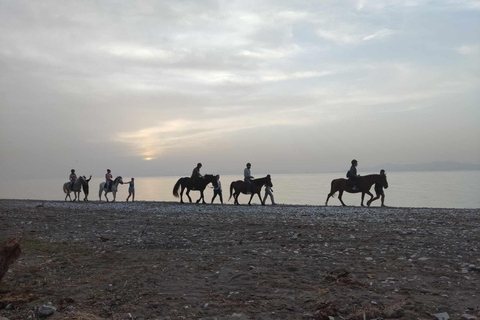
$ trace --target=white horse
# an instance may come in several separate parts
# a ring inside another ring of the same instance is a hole
[[[115,202],[116,196],[116,194],[118,190],[118,186],[119,184],[123,184],[123,180],[121,176],[117,176],[113,182],[112,181],[111,191],[113,194],[113,198],[114,196],[113,202]],[[109,202],[108,197],[107,199],[107,194],[109,191],[105,188],[105,182],[101,182],[99,186],[99,200],[101,201],[102,192],[105,192],[105,197],[107,202]]]
[[[88,201],[88,183],[91,179],[92,175],[88,180],[85,176],[80,176],[75,182],[73,186],[73,190],[70,190],[69,185],[70,187],[70,182],[68,182],[64,183],[63,188],[64,193],[66,193],[65,202],[67,199],[68,196],[72,202],[77,200],[77,193],[78,195],[78,200],[80,200],[80,195],[82,186],[85,194],[84,201]],[[73,192],[75,197],[72,201],[72,199],[70,195],[71,192]]]

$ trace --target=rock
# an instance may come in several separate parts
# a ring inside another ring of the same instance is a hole
[[[50,305],[44,305],[40,307],[39,308],[37,312],[38,316],[42,318],[48,317],[52,315],[53,315],[56,310],[56,308]]]
[[[4,317],[0,317],[0,320],[9,320],[9,319]]]
[[[444,313],[446,312],[442,313],[434,314],[435,317],[439,320],[449,320],[450,318],[448,314],[449,313]]]
[[[233,313],[230,317],[229,319],[232,320],[249,320],[250,318],[250,317],[243,313]]]
[[[462,314],[461,318],[459,319],[462,320],[480,320],[477,316],[472,315],[468,314]]]

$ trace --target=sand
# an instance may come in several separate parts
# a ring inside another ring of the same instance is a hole
[[[447,313],[451,319],[460,319],[462,314],[478,315],[480,311],[480,209],[384,208],[301,206],[263,206],[203,205],[162,202],[109,203],[99,202],[80,203],[25,200],[0,200],[0,243],[16,237],[22,238],[22,253],[0,284],[0,315],[9,319],[37,319],[39,306],[52,305],[57,311],[47,319],[385,319],[435,319],[434,314]]]

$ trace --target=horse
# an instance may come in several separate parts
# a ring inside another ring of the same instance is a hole
[[[332,180],[331,185],[331,190],[326,199],[325,206],[327,206],[329,198],[333,196],[338,190],[339,192],[338,200],[339,199],[343,206],[346,206],[342,200],[342,196],[344,191],[351,193],[362,193],[361,200],[361,206],[364,206],[363,201],[366,193],[371,197],[367,204],[370,205],[373,195],[370,191],[373,184],[380,183],[385,189],[388,188],[388,183],[385,174],[370,174],[372,175],[360,176],[358,178],[358,190],[353,190],[351,186],[347,184],[347,179],[341,178]]]
[[[116,194],[118,190],[118,186],[119,184],[123,184],[123,179],[120,175],[113,180],[111,188],[111,192],[113,193],[113,198],[114,196],[113,202],[115,202],[116,198]],[[105,192],[105,197],[107,202],[109,202],[108,198],[107,197],[107,193],[110,192],[105,187],[105,182],[101,182],[99,186],[99,199],[101,202],[101,198],[102,192]]]
[[[190,204],[192,201],[191,197],[189,196],[189,192],[192,190],[200,191],[200,198],[195,202],[198,203],[202,200],[204,205],[206,203],[204,199],[204,191],[206,187],[211,182],[216,189],[218,186],[217,180],[215,176],[211,174],[205,174],[202,178],[197,179],[197,185],[194,189],[192,178],[190,177],[184,177],[179,179],[176,183],[173,189],[173,194],[175,197],[179,197],[178,191],[181,187],[180,197],[181,201],[179,202],[183,203],[183,193],[186,187],[186,194],[189,199]]]
[[[64,193],[66,193],[65,202],[67,199],[68,196],[72,202],[77,200],[77,193],[78,195],[78,199],[80,199],[80,194],[82,187],[85,194],[84,201],[88,201],[88,183],[91,179],[92,175],[88,180],[85,176],[80,176],[75,182],[73,186],[73,190],[70,190],[70,182],[68,182],[64,183],[63,188]],[[71,192],[73,192],[75,197],[72,201],[72,199],[70,195]]]
[[[266,177],[251,180],[252,183],[251,188],[251,195],[249,200],[248,205],[251,205],[251,201],[255,194],[257,194],[259,198],[262,205],[265,205],[261,198],[260,194],[262,187],[266,184],[271,187],[273,187],[271,180],[271,176],[267,175]],[[230,193],[229,202],[232,197],[232,193],[235,201],[234,204],[239,205],[238,198],[240,193],[247,194],[247,186],[245,182],[241,180],[231,182],[230,187]],[[233,189],[235,191],[233,194]]]

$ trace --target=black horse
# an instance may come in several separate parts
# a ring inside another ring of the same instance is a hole
[[[258,179],[251,180],[252,183],[251,188],[251,195],[248,204],[251,205],[251,201],[255,194],[257,194],[263,206],[264,204],[261,198],[260,193],[262,187],[266,184],[271,187],[273,187],[271,180],[271,176],[267,175],[266,177]],[[239,180],[231,183],[230,188],[230,196],[229,201],[232,197],[232,193],[235,200],[233,204],[239,205],[238,198],[241,193],[247,194],[246,184],[243,180]],[[235,191],[233,194],[233,189]]]
[[[216,189],[218,187],[217,180],[215,176],[210,174],[207,174],[197,180],[197,185],[193,187],[193,180],[189,177],[180,178],[175,185],[173,189],[173,194],[175,197],[179,197],[178,191],[181,185],[181,190],[180,195],[181,201],[179,202],[183,203],[183,193],[185,188],[187,189],[186,194],[189,199],[190,204],[192,201],[191,197],[189,196],[189,192],[192,190],[200,191],[201,197],[195,202],[198,203],[202,200],[204,205],[206,203],[204,200],[204,191],[206,187],[211,182]]]

